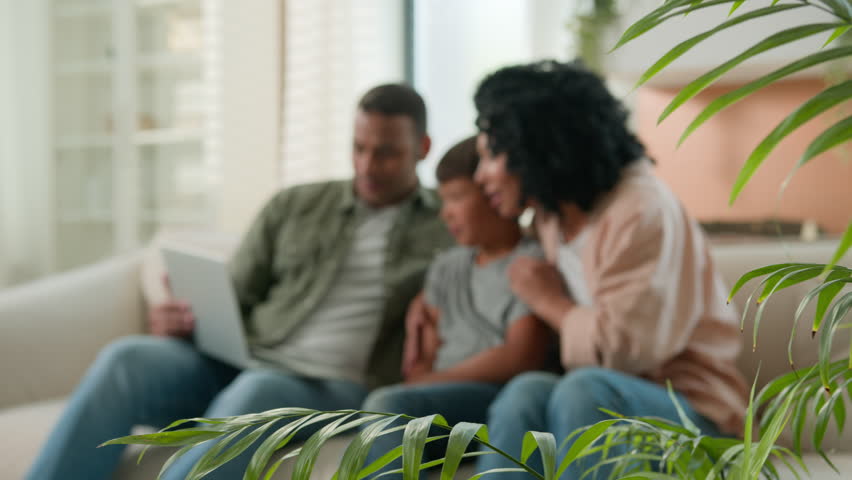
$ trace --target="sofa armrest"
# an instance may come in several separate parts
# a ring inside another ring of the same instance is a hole
[[[144,308],[139,286],[139,268],[141,253],[112,259],[0,292],[0,386],[0,408],[65,395],[71,391],[103,345],[117,337],[142,331],[144,324]]]

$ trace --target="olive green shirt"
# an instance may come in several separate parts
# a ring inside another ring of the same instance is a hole
[[[270,200],[262,210],[235,254],[230,265],[235,290],[239,300],[250,344],[269,347],[280,344],[295,327],[310,320],[312,314],[323,300],[350,248],[360,212],[351,181],[337,181],[286,188]],[[408,304],[421,288],[426,269],[436,254],[453,243],[439,216],[440,202],[434,191],[421,188],[404,201],[390,231],[385,254],[384,279],[387,296],[377,337],[370,353],[366,375],[368,385],[374,387],[399,381],[405,314]]]

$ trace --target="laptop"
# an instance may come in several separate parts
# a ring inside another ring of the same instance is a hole
[[[195,319],[194,339],[196,346],[200,351],[235,367],[244,368],[250,366],[251,358],[237,299],[225,261],[203,251],[170,245],[162,247],[162,252],[168,272],[170,285],[175,298],[186,301],[191,305]]]

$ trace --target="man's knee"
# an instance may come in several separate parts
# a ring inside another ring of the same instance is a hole
[[[129,368],[135,367],[144,368],[152,361],[162,358],[164,351],[173,348],[171,343],[175,340],[145,335],[130,335],[114,340],[103,348],[99,354],[95,363],[110,367]]]
[[[394,413],[404,414],[409,409],[411,397],[410,390],[403,385],[393,385],[376,389],[368,395],[363,404],[362,409],[371,412]]]
[[[262,395],[267,391],[277,391],[280,387],[282,373],[271,370],[263,369],[251,369],[240,372],[227,389],[237,391],[247,396]]]

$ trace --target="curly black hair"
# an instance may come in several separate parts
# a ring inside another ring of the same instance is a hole
[[[591,211],[598,198],[615,187],[625,167],[643,157],[645,152],[643,145],[627,128],[627,112],[622,103],[609,92],[601,78],[577,62],[540,61],[535,63],[506,67],[487,76],[478,86],[474,99],[478,114],[477,127],[487,135],[493,154],[507,153],[507,170],[519,177],[523,201],[534,198],[548,211],[559,212],[559,203],[574,203],[583,211]]]

